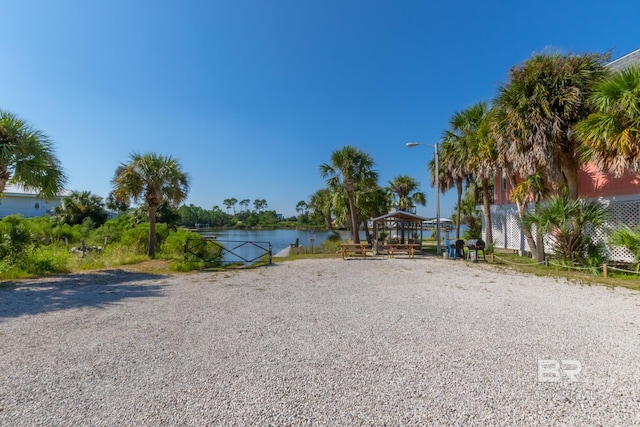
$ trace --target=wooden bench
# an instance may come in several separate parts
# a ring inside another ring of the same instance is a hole
[[[419,244],[388,244],[387,247],[389,258],[393,258],[395,253],[405,253],[409,255],[409,257],[413,258],[417,249],[419,249],[421,245]]]
[[[366,253],[371,247],[367,243],[354,244],[348,243],[350,244],[341,244],[340,249],[343,259],[347,259],[348,254],[352,254],[357,256],[361,256],[366,259]]]

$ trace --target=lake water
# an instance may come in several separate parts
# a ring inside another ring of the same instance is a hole
[[[271,244],[273,256],[276,256],[279,252],[288,247],[298,239],[299,246],[311,247],[310,236],[311,231],[292,229],[258,230],[226,229],[217,229],[206,232],[215,236],[217,241],[223,245],[227,251],[222,258],[225,263],[238,262],[249,263],[256,261],[268,251],[269,244]],[[315,235],[314,247],[319,247],[332,233],[328,231],[314,231]],[[344,241],[351,238],[349,231],[343,230],[338,232]],[[424,237],[428,237],[432,234],[425,230]],[[365,232],[360,233],[361,240],[365,239]],[[442,238],[449,238],[443,231]],[[455,236],[455,229],[449,236]]]
[[[268,245],[271,244],[273,257],[284,249],[290,247],[291,243],[296,243],[297,238],[300,246],[311,247],[310,237],[313,232],[315,235],[314,247],[320,246],[332,233],[328,231],[314,231],[289,229],[261,230],[220,229],[210,231],[216,238],[228,251],[232,251],[236,256],[227,252],[223,258],[225,262],[234,262],[238,261],[251,260],[264,254],[264,250],[268,250]],[[348,239],[350,235],[348,231],[341,231],[340,234],[343,239]],[[243,242],[253,242],[250,244],[240,244]]]

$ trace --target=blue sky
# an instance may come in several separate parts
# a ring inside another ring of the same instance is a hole
[[[566,52],[611,52],[614,59],[640,47],[640,28],[632,19],[640,15],[640,3],[633,1],[467,1],[439,2],[417,1],[301,1],[297,0],[165,1],[5,0],[0,6],[0,108],[11,111],[50,135],[69,178],[69,190],[87,190],[106,198],[115,168],[133,152],[154,152],[177,157],[192,179],[188,202],[209,209],[229,198],[267,199],[268,207],[288,216],[296,214],[295,205],[325,185],[317,170],[333,151],[349,144],[368,152],[374,159],[382,186],[400,173],[418,178],[429,202],[417,212],[426,216],[435,216],[435,197],[424,166],[434,155],[429,147],[405,148],[406,141],[437,142],[453,113],[479,101],[491,101],[510,68],[546,48]],[[441,216],[450,216],[455,202],[455,191],[441,197]]]

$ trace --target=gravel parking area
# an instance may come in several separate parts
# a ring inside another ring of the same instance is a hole
[[[0,288],[0,426],[61,426],[348,425],[640,425],[640,292],[587,286],[493,269],[488,265],[428,258],[371,258],[348,260],[301,260],[248,270],[165,276],[126,272],[118,270],[33,281]]]

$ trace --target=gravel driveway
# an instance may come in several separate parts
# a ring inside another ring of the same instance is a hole
[[[563,280],[498,271],[486,265],[436,259],[373,258],[349,260],[302,260],[249,270],[168,276],[113,271],[26,282],[0,289],[0,426],[131,426],[280,425],[640,425],[640,292],[570,284]]]

